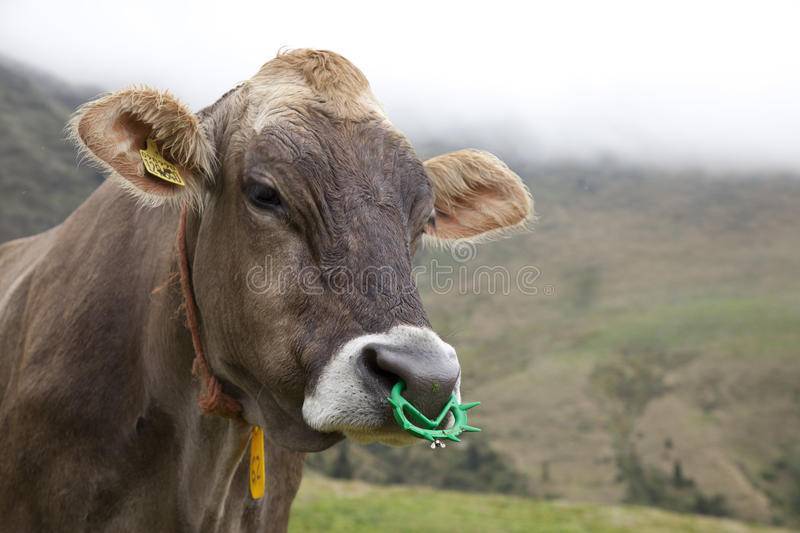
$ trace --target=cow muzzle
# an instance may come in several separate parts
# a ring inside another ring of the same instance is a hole
[[[403,444],[412,441],[394,422],[388,399],[391,389],[399,379],[407,383],[404,396],[426,416],[435,417],[447,403],[453,393],[460,399],[460,367],[455,350],[429,329],[410,326],[397,326],[385,333],[366,335],[354,338],[343,346],[326,365],[311,394],[307,394],[303,406],[303,415],[307,424],[318,431],[329,432],[340,432],[361,442],[379,441],[391,444]]]

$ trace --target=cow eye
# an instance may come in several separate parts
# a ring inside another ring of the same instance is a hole
[[[254,183],[247,187],[246,192],[247,197],[252,205],[260,209],[274,209],[282,206],[281,198],[276,189],[268,185],[260,183]]]

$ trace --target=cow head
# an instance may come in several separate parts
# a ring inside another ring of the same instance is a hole
[[[346,435],[362,441],[401,443],[408,440],[395,425],[386,398],[398,378],[407,382],[406,396],[426,414],[435,414],[459,387],[460,369],[455,350],[432,331],[412,278],[412,256],[421,241],[446,242],[484,238],[523,224],[532,213],[532,200],[521,180],[494,155],[474,150],[457,151],[420,162],[406,138],[385,117],[362,73],[341,56],[325,51],[298,50],[284,54],[265,64],[254,77],[225,95],[216,103],[195,115],[169,94],[141,88],[114,93],[84,106],[76,116],[72,128],[92,158],[105,166],[111,175],[146,204],[167,209],[189,204],[196,209],[192,254],[192,276],[209,364],[228,390],[242,402],[246,421],[264,426],[276,441],[296,450],[321,450]],[[149,137],[157,142],[163,156],[177,166],[187,185],[180,187],[146,173],[139,153]]]

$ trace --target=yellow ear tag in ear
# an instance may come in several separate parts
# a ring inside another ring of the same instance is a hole
[[[265,465],[264,442],[264,434],[262,429],[258,426],[254,426],[251,433],[250,450],[250,479],[249,484],[251,497],[257,500],[263,497],[265,490]]]
[[[186,186],[180,175],[176,166],[162,157],[155,142],[153,139],[147,138],[147,149],[139,151],[145,168],[148,173],[173,184],[181,186]]]

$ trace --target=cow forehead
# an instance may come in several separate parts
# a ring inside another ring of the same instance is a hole
[[[318,113],[310,113],[301,120],[292,120],[291,116],[283,120],[277,120],[256,134],[249,144],[244,160],[244,175],[261,175],[276,172],[280,177],[275,184],[289,194],[301,193],[325,196],[317,199],[332,207],[337,203],[345,204],[354,199],[382,204],[391,197],[400,204],[432,200],[431,183],[413,149],[403,135],[377,121],[354,122],[337,120],[333,121]]]
[[[371,91],[368,81],[361,71],[343,57],[332,52],[315,50],[296,50],[279,55],[268,62],[247,82],[249,89],[249,106],[248,121],[254,130],[259,131],[288,113],[308,108],[312,108],[334,118],[356,121],[369,120],[386,120],[384,113]]]
[[[416,232],[423,220],[427,220],[433,207],[432,183],[406,138],[376,121],[354,121],[332,120],[320,113],[310,113],[301,120],[297,116],[275,121],[252,138],[245,153],[242,180],[266,179],[277,188],[294,215],[295,223],[306,232],[309,243],[320,256],[335,256],[342,260],[340,252],[326,253],[326,249],[338,250],[349,249],[357,243],[381,243],[384,248],[405,249],[405,235],[409,232]],[[353,261],[366,264],[378,258],[374,252],[362,258],[355,253],[349,254]],[[346,245],[336,239],[353,241]]]
[[[281,54],[265,64],[247,83],[247,102],[238,133],[240,137],[250,139],[247,143],[259,153],[265,150],[258,143],[272,132],[281,131],[278,137],[292,144],[290,162],[298,163],[302,154],[328,168],[345,165],[351,168],[336,168],[340,173],[332,178],[362,175],[369,180],[381,176],[389,177],[402,189],[428,180],[406,137],[391,124],[370,90],[369,84],[362,72],[345,58],[333,52],[303,49]],[[386,168],[387,156],[391,156],[393,167],[401,166],[406,168]],[[324,161],[326,152],[330,155],[331,151],[338,152],[330,161]],[[399,183],[405,177],[411,178],[412,184]]]
[[[269,160],[297,166],[304,178],[316,178],[316,190],[327,192],[333,188],[352,191],[355,186],[379,192],[371,196],[380,197],[381,182],[400,202],[413,201],[419,196],[430,196],[429,180],[406,137],[388,120],[371,92],[366,77],[348,60],[332,52],[312,50],[298,50],[282,54],[265,64],[244,86],[239,98],[233,99],[234,105],[241,105],[241,112],[226,115],[237,119],[226,148],[233,161],[243,161],[245,175],[254,167]],[[310,186],[309,179],[298,179],[294,187],[304,188]]]

